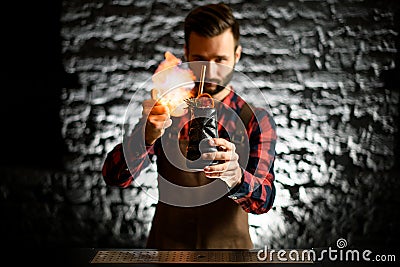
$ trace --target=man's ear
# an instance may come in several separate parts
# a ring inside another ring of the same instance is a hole
[[[239,63],[238,62],[241,56],[242,48],[240,45],[238,45],[235,52],[235,63]]]

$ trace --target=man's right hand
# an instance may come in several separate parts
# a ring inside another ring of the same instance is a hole
[[[172,121],[170,118],[170,113],[169,109],[166,105],[162,105],[161,103],[157,101],[157,90],[152,88],[151,94],[153,99],[144,100],[142,104],[143,108],[142,115],[147,118],[145,130],[145,139],[146,145],[150,145],[154,144],[156,140],[164,134],[166,128],[172,125]]]

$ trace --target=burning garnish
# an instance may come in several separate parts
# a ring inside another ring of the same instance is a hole
[[[171,53],[167,51],[165,54],[165,60],[161,62],[152,78],[154,87],[158,92],[156,99],[162,104],[168,106],[171,115],[177,117],[182,116],[187,113],[187,108],[185,99],[192,97],[193,95],[191,91],[195,85],[196,77],[191,70],[178,67],[182,62]]]
[[[186,105],[190,108],[213,108],[214,106],[214,101],[210,94],[206,93],[203,93],[204,82],[205,76],[206,66],[204,65],[203,64],[201,73],[199,90],[198,95],[196,98],[191,97],[193,98],[185,99]]]
[[[186,104],[188,107],[205,108],[213,108],[214,106],[214,101],[212,97],[208,93],[204,93],[194,98],[194,97],[186,99],[185,100]]]

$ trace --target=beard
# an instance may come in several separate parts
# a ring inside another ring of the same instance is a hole
[[[220,79],[215,78],[208,79],[207,82],[204,83],[203,92],[203,93],[207,93],[211,95],[211,96],[215,95],[223,90],[230,82],[233,76],[234,70],[235,65],[234,65],[229,73]],[[200,83],[196,84],[199,85]]]
[[[204,85],[203,92],[206,93],[210,94],[212,96],[222,91],[225,87],[226,86],[221,86],[220,84],[216,83],[205,83]]]

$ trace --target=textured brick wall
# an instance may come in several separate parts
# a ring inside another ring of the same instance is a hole
[[[399,198],[395,196],[399,190],[398,169],[398,104],[399,100],[398,65],[398,5],[396,1],[302,1],[298,0],[250,2],[238,0],[230,3],[242,26],[243,57],[236,68],[250,77],[267,96],[278,130],[276,173],[277,196],[274,208],[267,214],[250,216],[251,232],[255,246],[284,247],[315,247],[333,245],[339,237],[346,238],[349,244],[368,246],[387,246],[395,244],[394,233],[398,233],[397,224]],[[141,188],[131,187],[122,190],[105,186],[100,173],[105,154],[120,141],[125,111],[131,98],[144,81],[151,76],[166,50],[182,57],[183,36],[182,21],[189,10],[204,1],[109,1],[63,0],[61,17],[62,61],[70,82],[62,87],[61,102],[62,135],[67,149],[64,171],[26,172],[7,170],[3,176],[7,178],[0,195],[8,206],[19,201],[11,189],[21,185],[28,193],[22,193],[21,217],[27,220],[18,225],[26,234],[22,236],[31,243],[81,246],[124,247],[143,247],[154,211],[155,200],[148,196]],[[154,175],[154,170],[150,169],[140,180],[148,190],[155,190],[155,184],[145,179]]]

